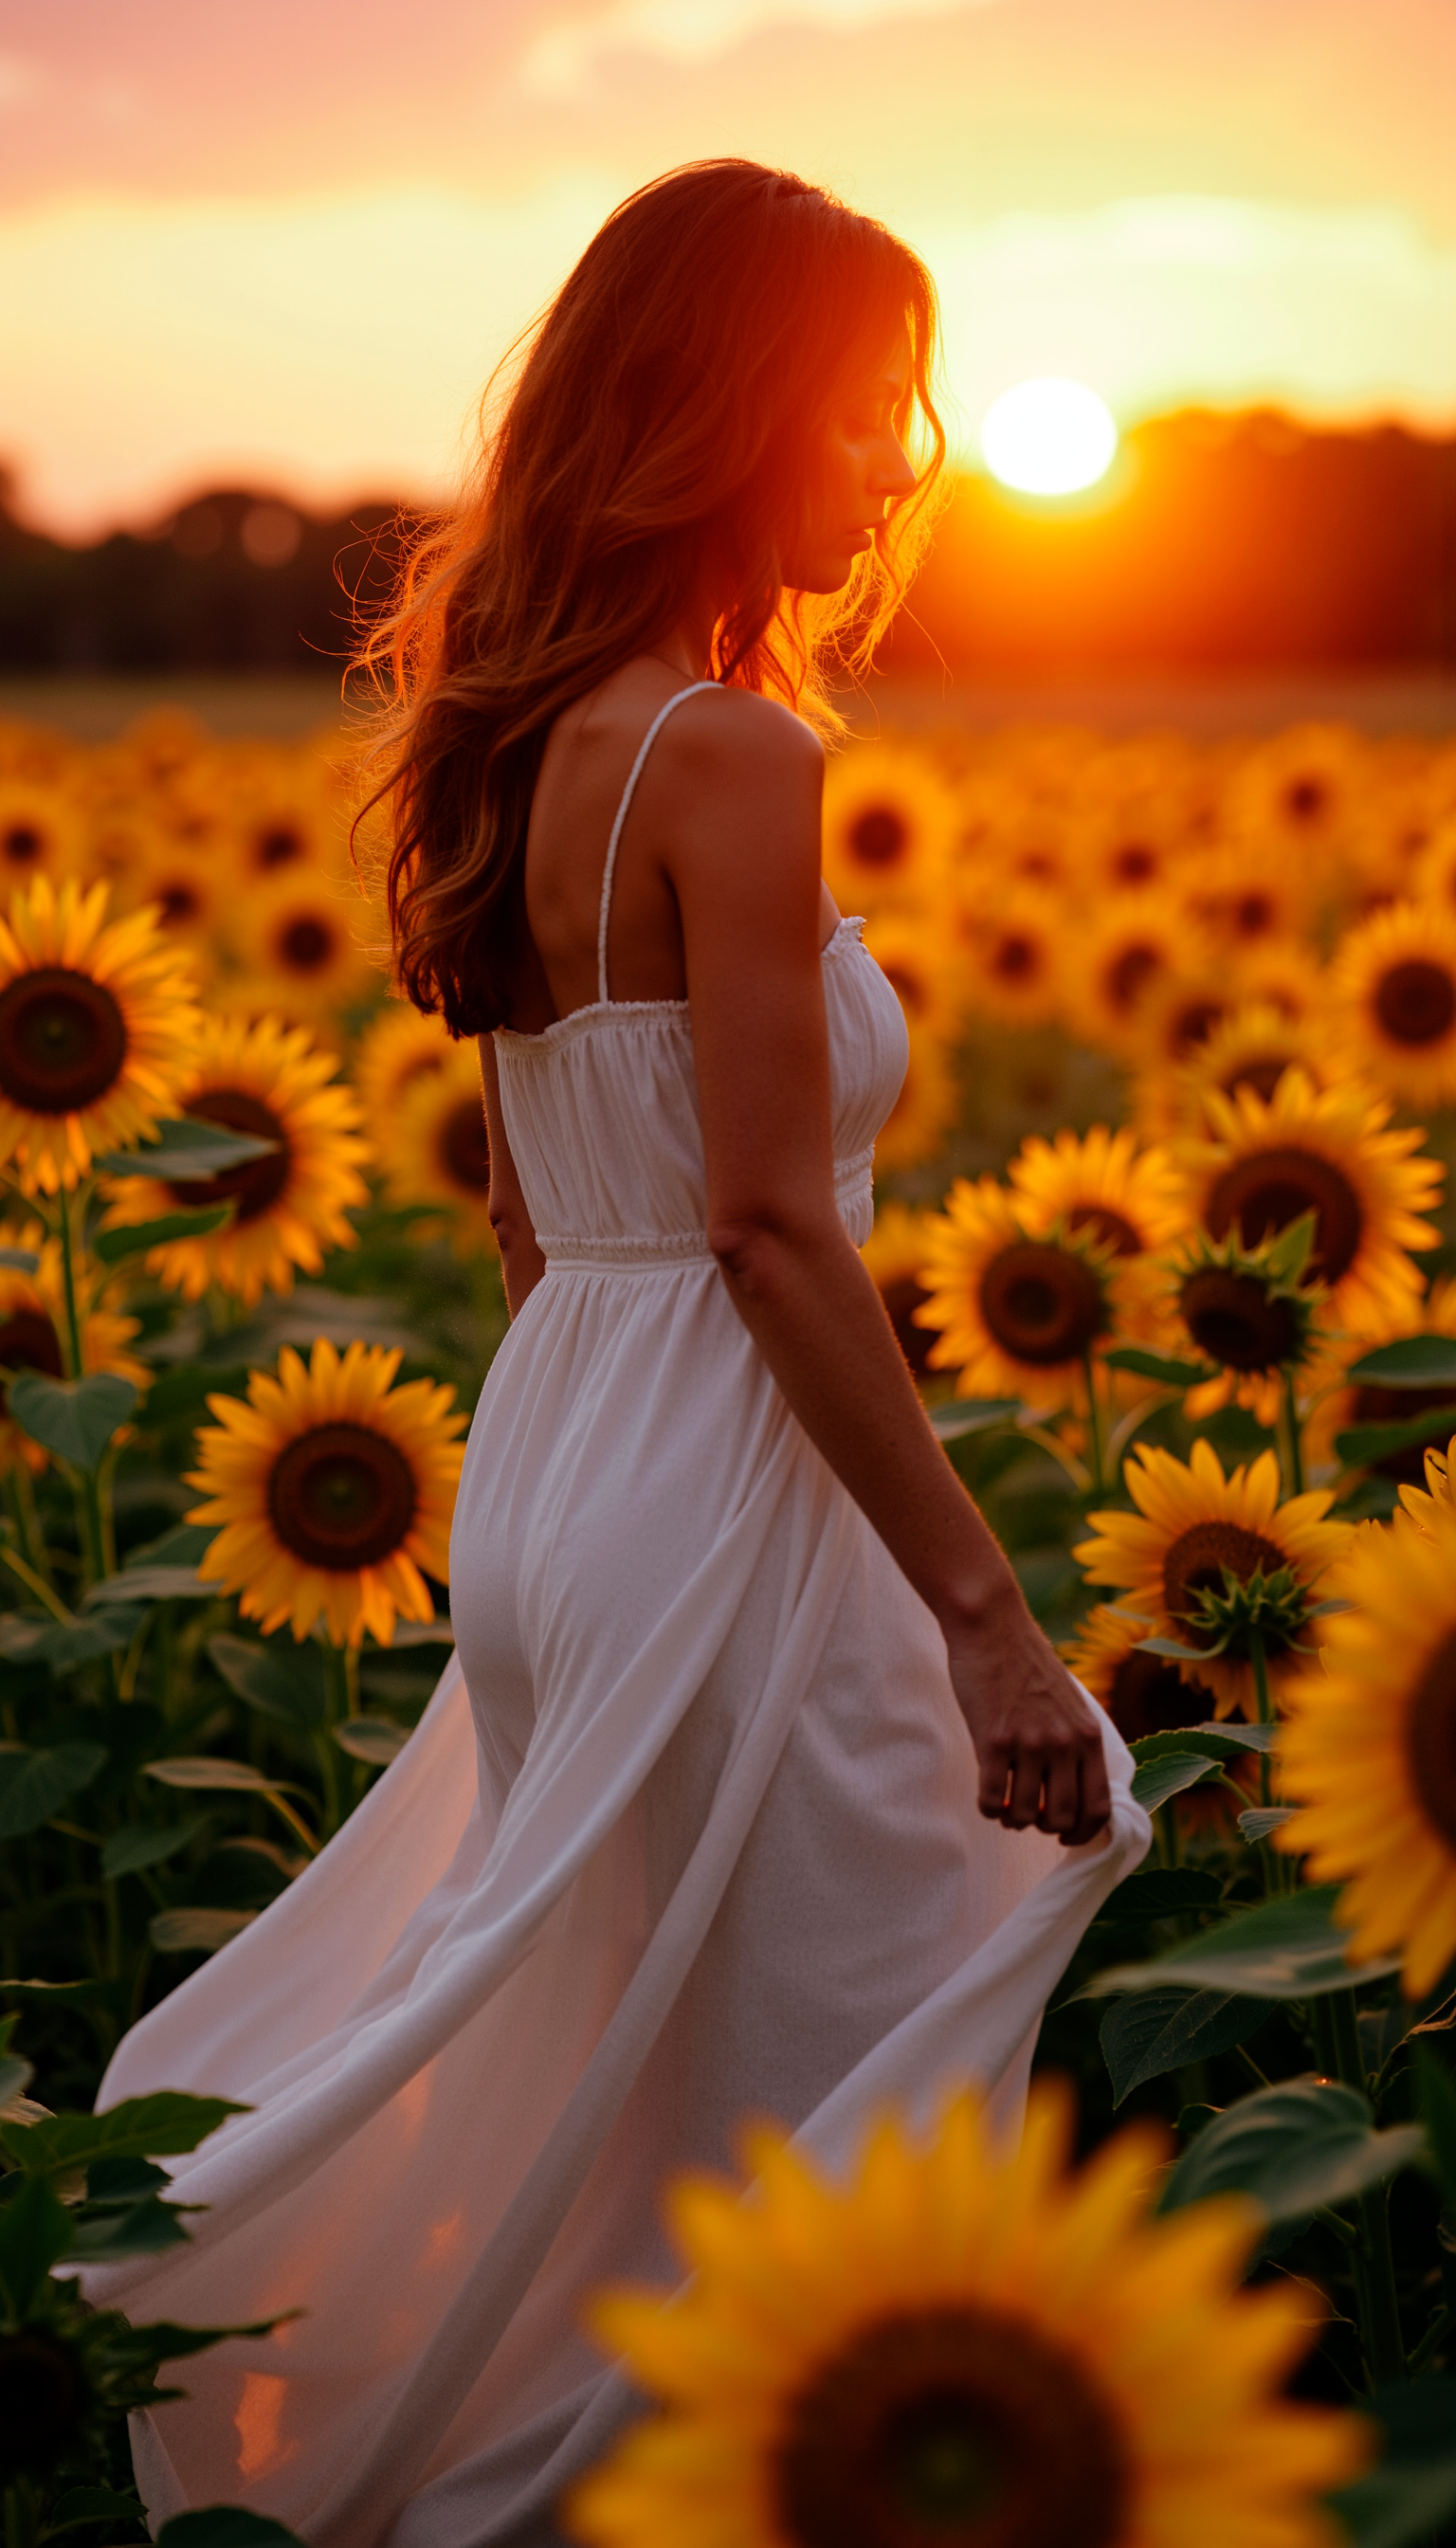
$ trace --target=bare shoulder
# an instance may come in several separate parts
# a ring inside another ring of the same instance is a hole
[[[759,793],[766,786],[788,787],[795,796],[811,794],[821,784],[824,762],[822,745],[809,727],[786,707],[751,691],[725,687],[701,691],[684,701],[664,730],[661,768],[689,788],[709,787],[715,796]]]

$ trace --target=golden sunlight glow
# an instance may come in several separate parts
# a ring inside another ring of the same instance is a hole
[[[993,401],[982,421],[980,439],[983,456],[994,478],[1019,492],[1056,497],[1090,487],[1106,475],[1118,448],[1118,428],[1109,408],[1096,392],[1076,380],[1055,375],[1024,380]]]

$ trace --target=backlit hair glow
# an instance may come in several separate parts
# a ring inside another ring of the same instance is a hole
[[[829,683],[864,671],[924,546],[946,441],[929,391],[938,328],[934,287],[920,259],[885,228],[798,179],[743,159],[687,165],[637,191],[615,211],[485,392],[478,457],[458,507],[423,530],[408,555],[391,610],[370,632],[360,657],[385,698],[373,800],[390,815],[389,909],[400,987],[457,1034],[483,1033],[503,1021],[502,962],[522,922],[524,838],[541,755],[554,719],[635,654],[665,641],[695,594],[706,555],[723,560],[723,595],[710,655],[713,678],[777,698],[832,732]],[[839,593],[818,595],[785,590],[781,568],[834,404],[905,331],[911,378],[896,425],[914,455],[918,476]]]

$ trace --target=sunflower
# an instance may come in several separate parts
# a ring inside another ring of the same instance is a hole
[[[473,1043],[445,1043],[437,1067],[415,1069],[400,1090],[391,1109],[376,1118],[376,1142],[388,1195],[399,1204],[419,1203],[447,1208],[452,1216],[457,1248],[464,1254],[497,1247],[489,1216],[490,1156],[478,1052]]]
[[[1349,1069],[1370,1078],[1412,1107],[1439,1107],[1456,1098],[1456,910],[1399,901],[1355,926],[1341,942],[1329,974],[1328,1030],[1332,1046]]]
[[[1247,1250],[1235,1231],[1220,1242],[1199,1231],[1165,1266],[1169,1289],[1167,1308],[1180,1344],[1217,1368],[1215,1376],[1188,1389],[1184,1412],[1196,1423],[1229,1404],[1247,1408],[1266,1430],[1277,1426],[1290,1377],[1301,1376],[1309,1389],[1312,1371],[1328,1352],[1327,1320],[1320,1325],[1326,1296],[1308,1276],[1313,1229],[1308,1221]]]
[[[237,862],[250,879],[267,886],[284,875],[327,872],[342,876],[348,867],[347,835],[339,794],[316,755],[270,756],[243,774],[243,782],[230,808],[230,827],[235,837]]]
[[[1183,807],[1175,794],[1151,787],[1120,798],[1084,804],[1074,813],[1069,828],[1072,866],[1079,888],[1098,906],[1110,896],[1140,895],[1166,887],[1176,876],[1186,849]]]
[[[419,1072],[433,1072],[445,1067],[456,1047],[442,1021],[396,999],[371,1023],[361,1040],[351,1072],[367,1126],[387,1127],[405,1091]]]
[[[823,818],[823,872],[841,910],[874,912],[886,906],[936,909],[954,854],[957,828],[957,800],[927,755],[897,743],[860,744],[831,760],[826,771]]]
[[[1423,1460],[1423,1486],[1404,1483],[1400,1490],[1400,1502],[1408,1517],[1423,1530],[1432,1503],[1456,1510],[1456,1435],[1452,1435],[1444,1449],[1432,1447],[1425,1449]]]
[[[1062,1226],[1072,1234],[1085,1233],[1110,1248],[1114,1261],[1108,1276],[1120,1326],[1128,1332],[1148,1327],[1161,1282],[1154,1260],[1157,1252],[1183,1233],[1187,1226],[1179,1179],[1166,1152],[1154,1147],[1139,1149],[1132,1130],[1094,1126],[1084,1138],[1064,1128],[1050,1140],[1031,1135],[1007,1170],[1020,1218],[1030,1233],[1043,1237]]]
[[[313,872],[284,867],[275,886],[251,894],[241,911],[235,942],[248,992],[256,995],[259,1005],[278,1009],[288,1016],[312,1021],[336,1016],[380,985],[378,973],[361,940],[367,924],[362,902],[341,883]]]
[[[371,1153],[358,1132],[360,1113],[354,1093],[334,1080],[334,1056],[316,1048],[307,1028],[286,1028],[278,1021],[208,1017],[199,1035],[194,1065],[181,1094],[181,1109],[193,1118],[275,1142],[274,1150],[211,1178],[168,1184],[146,1179],[118,1180],[109,1227],[131,1226],[174,1212],[233,1202],[232,1221],[210,1233],[173,1240],[148,1252],[147,1267],[162,1283],[195,1301],[214,1283],[252,1307],[264,1289],[283,1293],[292,1287],[296,1268],[318,1274],[326,1249],[358,1243],[346,1212],[369,1199],[359,1168]]]
[[[1343,853],[1365,796],[1370,769],[1369,749],[1349,727],[1311,722],[1291,727],[1238,758],[1231,770],[1225,797],[1225,818],[1231,834],[1268,852],[1271,864],[1293,859],[1317,868]]]
[[[875,1138],[875,1173],[917,1167],[940,1152],[959,1110],[959,1092],[943,1040],[923,1030],[909,1031],[907,1070],[895,1103]]]
[[[1173,1146],[1185,1175],[1189,1212],[1218,1239],[1237,1228],[1245,1246],[1252,1246],[1314,1210],[1318,1233],[1309,1272],[1329,1289],[1331,1318],[1354,1334],[1378,1326],[1422,1287],[1408,1250],[1433,1246],[1438,1232],[1418,1215],[1437,1201],[1443,1169],[1430,1157],[1411,1157],[1424,1137],[1418,1129],[1389,1129],[1390,1105],[1356,1084],[1318,1090],[1302,1068],[1287,1069],[1268,1102],[1245,1083],[1228,1096],[1210,1088],[1205,1097],[1213,1138],[1187,1137]]]
[[[135,1142],[154,1133],[158,1119],[175,1113],[199,1019],[187,960],[163,944],[145,912],[103,927],[108,892],[100,884],[85,892],[71,879],[56,891],[44,873],[12,899],[9,926],[0,921],[0,1159],[15,1161],[15,1174],[26,1193],[72,1188],[89,1169],[94,1151]]]
[[[129,907],[149,907],[159,934],[169,942],[191,951],[205,978],[214,972],[236,900],[236,882],[226,866],[166,837],[145,848],[117,886]]]
[[[1148,1632],[1146,1622],[1110,1604],[1097,1604],[1083,1622],[1075,1639],[1061,1649],[1068,1668],[1106,1710],[1124,1739],[1130,1743],[1157,1733],[1207,1722],[1215,1713],[1216,1693],[1195,1679],[1185,1680],[1173,1663],[1140,1651]]]
[[[1304,1674],[1285,1695],[1290,1718],[1279,1743],[1284,1793],[1299,1809],[1275,1837],[1281,1850],[1304,1857],[1315,1881],[1344,1881],[1337,1915],[1352,1931],[1351,1959],[1401,1952],[1405,1994],[1417,2000],[1437,1982],[1456,1951],[1456,1510],[1433,1502],[1422,1529],[1400,1516],[1392,1527],[1363,1526],[1336,1582],[1351,1607],[1325,1622],[1320,1670]]]
[[[1289,2286],[1239,2289],[1261,2216],[1237,2197],[1149,2218],[1164,2138],[1153,2123],[1126,2127],[1073,2175],[1071,2095],[1059,2080],[1035,2082],[1019,2150],[998,2145],[975,2097],[956,2096],[927,2142],[888,2116],[871,2129],[850,2182],[831,2181],[781,2132],[763,2126],[744,2138],[754,2196],[709,2177],[681,2178],[669,2196],[669,2223],[691,2279],[676,2297],[630,2289],[601,2296],[592,2314],[599,2337],[667,2411],[637,2423],[565,2502],[564,2526],[588,2548],[1217,2548],[1239,2539],[1279,2548],[1327,2548],[1329,2524],[1316,2498],[1357,2472],[1366,2455],[1359,2418],[1285,2399],[1280,2384],[1311,2342],[1308,2296]]]
[[[1028,889],[1016,893],[972,894],[962,884],[960,925],[962,1005],[969,1018],[988,1017],[1017,1027],[1043,1024],[1056,1016],[1062,1002],[1066,919],[1060,905],[1048,895]]]
[[[1306,1430],[1306,1453],[1313,1467],[1334,1461],[1334,1441],[1342,1431],[1358,1426],[1400,1423],[1433,1410],[1449,1407],[1456,1426],[1456,1390],[1440,1383],[1406,1390],[1375,1383],[1348,1384],[1342,1375],[1353,1354],[1347,1342],[1340,1348],[1332,1338],[1326,1349],[1325,1367],[1312,1377],[1311,1395],[1316,1400]],[[1386,1344],[1416,1333],[1456,1336],[1456,1279],[1434,1281],[1427,1296],[1411,1298],[1376,1331],[1362,1335],[1357,1358]],[[1370,1464],[1374,1473],[1395,1483],[1403,1491],[1420,1489],[1429,1455],[1418,1445],[1391,1453]]]
[[[876,1285],[905,1357],[918,1379],[927,1373],[931,1348],[929,1334],[915,1322],[915,1314],[929,1297],[920,1278],[926,1261],[928,1232],[932,1216],[891,1201],[878,1211],[870,1236],[860,1253]]]
[[[1089,1043],[1135,1059],[1142,1046],[1150,1002],[1155,993],[1205,968],[1206,951],[1174,897],[1164,892],[1121,898],[1094,918],[1078,941],[1075,966],[1069,974],[1069,993],[1074,1022]]]
[[[188,1514],[190,1522],[220,1528],[202,1562],[268,1634],[288,1620],[301,1641],[321,1617],[333,1644],[359,1647],[366,1628],[381,1645],[392,1642],[397,1615],[427,1621],[434,1607],[420,1570],[447,1582],[450,1520],[464,1451],[456,1438],[468,1419],[452,1410],[454,1388],[421,1380],[394,1387],[402,1353],[352,1342],[341,1359],[328,1340],[318,1340],[308,1368],[292,1347],[282,1349],[277,1379],[254,1370],[246,1402],[215,1396],[208,1403],[219,1423],[198,1432],[199,1468],[187,1480],[211,1499]]]
[[[1309,921],[1309,891],[1306,873],[1296,862],[1273,860],[1254,846],[1229,844],[1195,865],[1184,888],[1190,913],[1213,940],[1235,956],[1301,938]]]
[[[84,823],[79,809],[68,791],[54,783],[15,776],[0,776],[0,892],[6,893],[45,871],[55,880],[78,867],[84,840]]]
[[[960,1002],[956,995],[956,969],[940,922],[931,923],[909,914],[887,911],[870,917],[864,930],[864,943],[896,992],[909,1027],[947,1038],[954,1035],[959,1022]]]
[[[929,1216],[925,1269],[921,1278],[930,1295],[915,1323],[943,1331],[929,1358],[932,1369],[957,1369],[960,1395],[1016,1398],[1042,1412],[1085,1404],[1085,1359],[1113,1333],[1112,1247],[1092,1231],[1036,1235],[1015,1199],[988,1176],[973,1185],[963,1178],[955,1181],[942,1214]]]
[[[1334,1496],[1319,1490],[1280,1503],[1278,1462],[1270,1450],[1227,1478],[1210,1443],[1197,1440],[1187,1466],[1165,1451],[1139,1444],[1123,1473],[1138,1512],[1102,1511],[1088,1517],[1101,1536],[1082,1543],[1074,1551],[1090,1582],[1124,1592],[1127,1609],[1147,1621],[1147,1632],[1192,1648],[1211,1649],[1218,1639],[1203,1622],[1202,1600],[1226,1594],[1226,1574],[1240,1587],[1290,1578],[1279,1619],[1263,1628],[1270,1682],[1280,1688],[1294,1668],[1293,1650],[1327,1570],[1345,1552],[1351,1525],[1325,1519]],[[1201,1659],[1195,1677],[1215,1691],[1221,1717],[1240,1708],[1250,1718],[1257,1713],[1254,1670],[1235,1635],[1227,1651]]]
[[[1415,899],[1448,911],[1456,911],[1456,811],[1449,811],[1432,824],[1410,876],[1410,890]]]
[[[1328,1071],[1321,1038],[1316,1029],[1261,998],[1230,1008],[1199,1043],[1171,1067],[1155,1065],[1140,1072],[1134,1100],[1138,1123],[1160,1137],[1179,1132],[1207,1135],[1211,1130],[1206,1096],[1211,1088],[1229,1098],[1244,1085],[1268,1103],[1287,1068],[1299,1063],[1316,1086],[1327,1084]]]
[[[10,1373],[33,1369],[56,1380],[65,1376],[66,1359],[60,1342],[65,1323],[64,1288],[59,1245],[36,1223],[20,1228],[0,1225],[0,1248],[26,1251],[39,1259],[33,1275],[16,1267],[0,1266],[0,1370]],[[139,1330],[137,1320],[101,1306],[91,1306],[83,1289],[78,1305],[82,1371],[119,1373],[143,1390],[152,1374],[125,1349]],[[4,1388],[0,1383],[0,1469],[8,1469],[20,1461],[37,1474],[47,1465],[47,1453],[7,1417]]]

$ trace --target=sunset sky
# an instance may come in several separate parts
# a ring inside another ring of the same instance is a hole
[[[474,397],[493,359],[555,286],[611,203],[649,175],[688,157],[733,151],[791,165],[893,223],[928,256],[944,294],[949,378],[966,448],[990,399],[1028,373],[1068,372],[1101,391],[1124,422],[1182,402],[1278,401],[1315,419],[1398,415],[1429,429],[1456,427],[1456,4],[1451,0],[0,0],[0,445],[28,517],[78,537],[117,519],[142,519],[200,481],[238,477],[320,501],[448,484]]]

